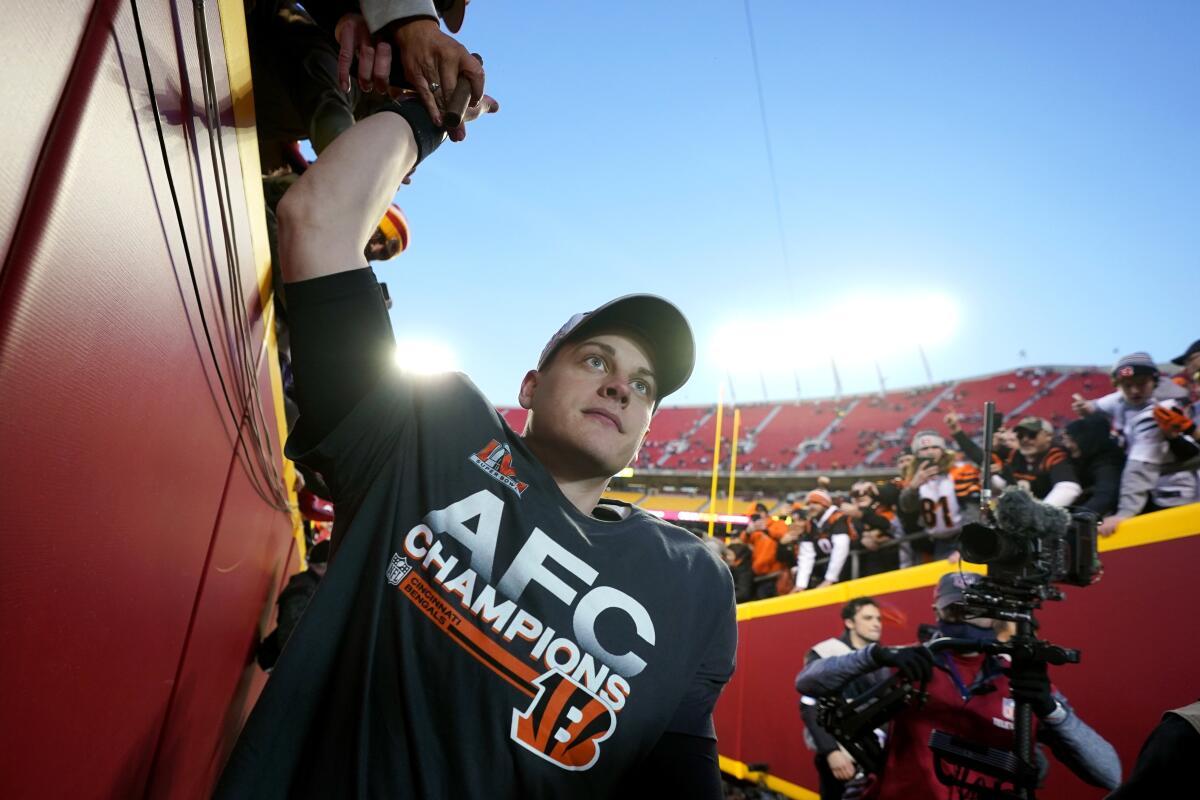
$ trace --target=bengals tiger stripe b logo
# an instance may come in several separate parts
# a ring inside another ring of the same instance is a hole
[[[596,695],[563,673],[551,669],[532,681],[538,692],[524,713],[514,708],[510,736],[513,740],[535,754],[566,770],[575,771],[587,770],[597,762],[600,752],[599,743],[607,739],[615,729],[616,717],[611,708],[598,699]]]

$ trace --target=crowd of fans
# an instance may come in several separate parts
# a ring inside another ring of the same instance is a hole
[[[821,477],[815,490],[789,495],[782,509],[773,511],[760,501],[749,509],[750,523],[740,535],[712,544],[733,572],[739,602],[804,590],[939,559],[957,560],[961,527],[979,518],[984,448],[963,430],[964,418],[952,412],[944,416],[945,431],[919,430],[895,460],[895,476],[888,480],[855,482],[846,494],[830,492],[830,478]],[[1149,354],[1138,352],[1122,357],[1111,370],[1112,391],[1096,397],[1073,396],[1074,420],[1024,417],[1009,425],[999,413],[994,421],[991,473],[994,496],[1007,487],[1019,487],[1048,505],[1089,511],[1096,515],[1100,535],[1111,535],[1121,522],[1139,514],[1200,501],[1200,452],[1194,420],[1200,408],[1200,344],[1198,340],[1172,362],[1183,368],[1173,375],[1164,375]]]

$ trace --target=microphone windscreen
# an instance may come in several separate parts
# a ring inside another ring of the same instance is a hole
[[[997,502],[996,513],[997,524],[1002,530],[1011,534],[1035,538],[1063,536],[1067,530],[1070,518],[1068,513],[1063,509],[1041,503],[1026,491],[1017,487],[1008,487]]]

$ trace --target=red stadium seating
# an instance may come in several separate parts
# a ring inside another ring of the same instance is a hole
[[[798,446],[806,440],[815,438],[835,419],[836,407],[832,399],[781,404],[779,413],[775,416],[757,438],[751,456],[756,469],[767,471],[768,467],[760,466],[764,460],[771,464],[776,464],[781,469],[786,469],[796,455]]]
[[[1072,418],[1071,395],[1077,392],[1091,399],[1111,391],[1104,369],[1042,367],[1024,367],[998,374],[949,382],[933,387],[891,391],[882,397],[872,394],[808,401],[742,405],[740,472],[789,472],[803,442],[813,443],[794,471],[809,472],[889,467],[917,429],[928,428],[945,432],[944,414],[953,409],[963,416],[963,428],[972,435],[982,428],[982,404],[993,399],[1010,424],[1022,416],[1044,416],[1059,428]],[[646,443],[634,465],[640,471],[665,470],[710,471],[716,420],[713,406],[663,407],[654,418]],[[523,409],[500,409],[511,427],[520,432],[526,415]],[[727,408],[723,418],[722,437],[727,444],[732,438],[732,418]],[[685,450],[666,456],[668,444],[686,440]],[[728,463],[728,446],[722,451],[722,462]]]

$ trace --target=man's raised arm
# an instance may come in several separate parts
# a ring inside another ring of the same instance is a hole
[[[301,417],[289,440],[289,457],[298,458],[331,433],[353,408],[374,388],[392,363],[394,347],[390,322],[373,272],[367,267],[363,249],[405,176],[440,144],[446,134],[434,125],[422,104],[411,101],[368,117],[339,136],[284,196],[278,205],[280,270],[285,283],[291,333],[292,368]],[[497,109],[494,101],[486,96],[483,103],[467,110],[466,120]]]
[[[417,162],[418,148],[413,128],[407,119],[395,113],[377,113],[360,122],[337,138],[284,196],[278,206],[280,267],[285,283],[293,283],[366,267],[364,247],[402,181]]]

